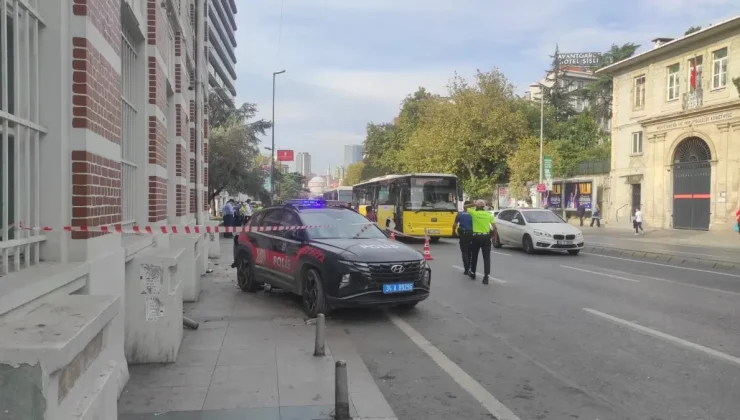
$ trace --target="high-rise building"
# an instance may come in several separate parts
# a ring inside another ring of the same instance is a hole
[[[310,153],[304,152],[298,152],[296,159],[296,172],[300,173],[301,175],[306,176],[311,173],[311,157]]]
[[[334,173],[334,177],[337,179],[344,179],[346,174],[346,170],[345,167],[341,166],[337,166],[339,167],[336,167]]]
[[[224,99],[233,102],[236,95],[235,82],[237,77],[235,70],[236,60],[235,49],[237,45],[235,34],[237,27],[235,17],[237,12],[236,0],[207,0],[207,9],[205,32],[208,62],[209,84],[213,92],[217,93]]]
[[[344,166],[346,169],[350,165],[357,162],[362,161],[363,157],[364,149],[363,145],[345,145],[344,154]]]

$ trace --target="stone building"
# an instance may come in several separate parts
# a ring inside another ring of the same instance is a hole
[[[128,364],[175,361],[182,336],[182,301],[198,299],[200,275],[206,271],[209,234],[128,234],[100,232],[135,226],[152,226],[154,232],[161,232],[160,226],[205,224],[208,149],[207,92],[208,41],[204,30],[205,0],[0,0],[0,10],[7,18],[0,21],[0,331],[0,417],[37,419],[116,418],[116,400],[128,378]]]
[[[612,134],[612,172],[609,214],[603,215],[610,220],[622,219],[637,206],[641,206],[647,225],[660,228],[707,230],[731,230],[740,201],[740,15],[677,39],[657,38],[652,49],[599,70],[614,76]]]

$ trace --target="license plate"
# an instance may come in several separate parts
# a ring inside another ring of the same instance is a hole
[[[395,284],[383,284],[383,293],[386,294],[401,293],[408,292],[412,292],[414,284],[412,283],[399,283]]]
[[[432,234],[440,234],[440,230],[438,229],[429,229],[428,228],[427,233]]]
[[[558,240],[557,243],[559,245],[572,245],[573,243],[573,241],[563,240]]]

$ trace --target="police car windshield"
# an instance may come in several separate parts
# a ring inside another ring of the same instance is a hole
[[[300,216],[304,224],[308,226],[319,225],[323,227],[311,228],[307,228],[306,231],[309,237],[313,239],[348,239],[352,238],[367,239],[386,238],[385,234],[375,225],[367,226],[371,223],[366,218],[359,214],[347,209],[323,208],[319,209],[305,209],[300,211]],[[363,231],[361,230],[365,227],[368,227]]]

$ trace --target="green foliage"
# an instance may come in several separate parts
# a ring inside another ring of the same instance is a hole
[[[740,77],[736,77],[732,79],[732,81],[736,88],[738,92],[738,93],[740,97]]]
[[[506,160],[510,171],[509,183],[510,195],[518,199],[525,199],[529,197],[529,191],[527,187],[528,182],[538,181],[540,177],[540,141],[539,137],[528,136],[523,138],[519,141],[517,150]],[[557,176],[561,161],[558,149],[554,142],[545,142],[543,145],[543,156],[552,156],[554,176]]]
[[[309,191],[303,187],[306,181],[304,176],[297,172],[287,173],[287,174],[277,171],[275,171],[274,179],[276,183],[278,199],[285,201],[286,200],[300,198],[303,194]]]
[[[365,168],[365,162],[356,162],[348,166],[344,180],[344,185],[348,186],[352,186],[368,178],[363,178],[363,172]]]
[[[685,31],[684,36],[685,36],[698,31],[702,29],[702,27],[700,26],[691,26]]]
[[[209,98],[209,166],[208,180],[209,202],[223,191],[227,189],[260,197],[263,191],[264,175],[258,165],[260,140],[257,135],[264,135],[266,131],[271,128],[271,122],[264,120],[249,121],[256,117],[257,109],[255,104],[245,103],[237,108],[214,93]]]

